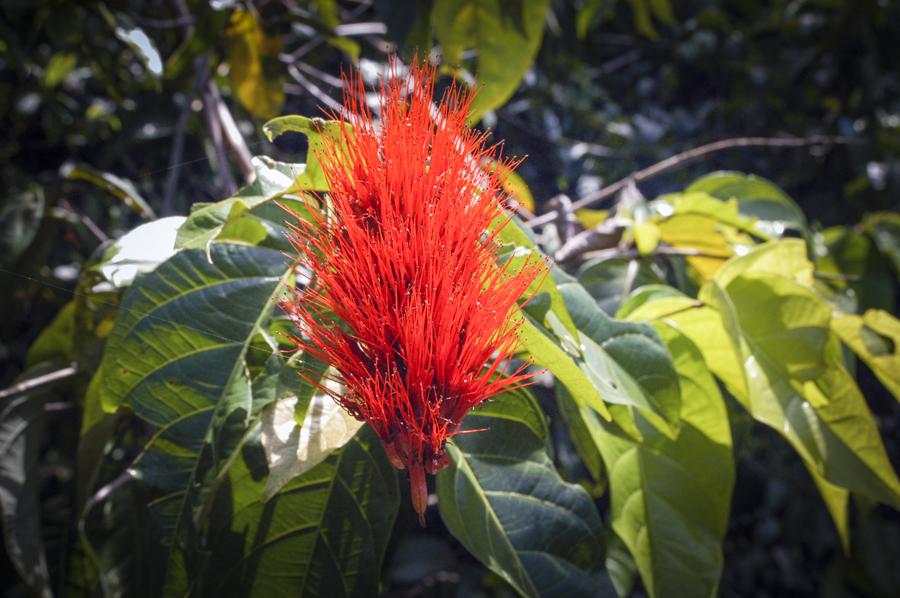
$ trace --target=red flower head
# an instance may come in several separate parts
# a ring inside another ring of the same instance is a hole
[[[298,264],[311,272],[311,284],[282,301],[282,307],[303,333],[292,340],[307,354],[332,366],[345,390],[341,395],[320,385],[353,416],[368,423],[380,438],[393,465],[409,471],[413,506],[423,522],[426,498],[425,471],[433,474],[446,465],[445,440],[457,433],[465,413],[485,400],[530,381],[524,366],[508,372],[508,361],[516,347],[516,327],[510,321],[524,292],[547,267],[541,260],[531,260],[522,268],[498,264],[495,221],[507,224],[501,168],[490,173],[480,165],[499,156],[498,146],[487,146],[485,135],[465,127],[472,95],[453,84],[436,106],[432,101],[434,69],[415,65],[405,77],[393,76],[380,85],[380,124],[376,124],[364,102],[365,90],[359,74],[345,81],[343,114],[332,116],[343,123],[340,139],[329,141],[317,155],[329,185],[328,210],[314,209],[312,222],[300,220],[290,226]]]

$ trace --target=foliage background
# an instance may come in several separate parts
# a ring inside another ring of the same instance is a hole
[[[268,142],[259,125],[274,114],[311,114],[339,94],[335,75],[357,58],[367,69],[385,61],[386,39],[405,51],[431,43],[417,18],[424,8],[398,12],[396,3],[256,1],[247,20],[232,17],[248,5],[229,1],[5,2],[0,20],[0,164],[4,193],[0,216],[0,311],[0,386],[5,387],[27,368],[29,346],[73,295],[79,277],[105,238],[116,238],[150,213],[185,214],[191,204],[231,196],[247,171],[247,151],[291,162],[308,149],[299,134]],[[647,198],[681,188],[701,174],[719,169],[752,172],[774,180],[799,203],[815,226],[856,225],[867,212],[896,210],[900,179],[900,92],[895,41],[900,37],[900,7],[890,2],[790,1],[586,2],[552,2],[537,24],[545,27],[537,55],[510,99],[483,119],[509,154],[529,156],[519,171],[536,199],[538,213],[557,192],[579,197],[683,149],[733,136],[840,135],[853,144],[805,149],[750,148],[725,151],[640,186]],[[746,419],[734,432],[738,468],[721,585],[722,595],[888,595],[900,585],[895,564],[900,556],[900,519],[894,511],[879,507],[854,524],[862,549],[846,558],[815,489],[799,461],[774,434]],[[509,590],[452,540],[437,517],[391,550],[385,578],[388,592],[397,595],[507,595]],[[77,416],[62,402],[60,413],[51,418],[41,462],[45,541],[51,570],[61,562],[76,483],[73,454],[78,437]],[[864,366],[858,376],[895,467],[900,463],[900,417],[896,403]],[[876,263],[866,298],[895,314],[896,282]],[[550,426],[562,470],[572,449],[556,417]],[[506,14],[525,30],[536,22],[522,2]],[[3,589],[14,593],[21,588],[10,562],[2,558]],[[220,106],[225,106],[244,142],[230,142]],[[554,407],[549,393],[538,398],[551,415]]]

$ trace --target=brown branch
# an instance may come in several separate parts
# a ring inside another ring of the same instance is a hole
[[[78,372],[78,366],[74,363],[66,367],[32,378],[22,381],[0,391],[0,400],[11,399],[25,394],[42,386],[48,386],[75,376]]]
[[[648,254],[643,255],[635,248],[626,249],[612,248],[586,252],[580,256],[584,260],[600,258],[608,259],[614,257],[637,258],[643,257],[668,256],[703,257],[722,259],[726,259],[729,257],[718,253],[706,252],[701,250],[690,248],[658,247]],[[567,261],[572,259],[573,256],[567,256]]]
[[[758,137],[745,137],[725,139],[700,146],[677,154],[636,172],[572,203],[572,209],[577,210],[607,199],[615,195],[630,183],[637,184],[670,170],[682,167],[695,160],[718,151],[742,147],[803,147],[819,145],[850,144],[853,140],[843,137],[814,136],[802,138]],[[558,215],[554,209],[525,223],[532,228],[552,222]]]
[[[203,115],[214,150],[213,156],[215,161],[214,169],[219,176],[223,192],[226,197],[233,196],[237,189],[237,185],[228,160],[227,153],[224,143],[221,123],[218,116],[217,101],[208,84],[203,93]]]

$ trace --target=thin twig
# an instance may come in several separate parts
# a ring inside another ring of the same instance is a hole
[[[225,196],[231,196],[237,191],[237,185],[231,170],[223,140],[223,134],[216,104],[216,99],[208,84],[203,93],[203,114],[214,150],[215,168],[220,178]]]
[[[306,91],[332,110],[339,112],[342,110],[342,105],[332,98],[301,73],[299,69],[293,64],[288,64],[287,68],[288,72]]]
[[[823,280],[831,280],[847,282],[858,282],[862,280],[862,276],[859,275],[849,274],[829,273],[817,271],[813,274],[815,278]]]
[[[574,202],[572,208],[576,210],[597,203],[614,196],[630,183],[636,184],[673,169],[678,168],[709,154],[732,148],[761,146],[772,147],[802,147],[818,145],[852,144],[853,140],[843,137],[812,136],[803,138],[753,137],[731,138],[710,143],[682,152],[636,172]],[[527,222],[529,227],[537,227],[551,222],[558,216],[554,209]]]
[[[362,22],[358,23],[352,23],[340,24],[334,28],[334,33],[339,36],[346,37],[355,36],[378,35],[383,35],[387,33],[387,27],[384,23],[378,22]]]
[[[79,372],[77,364],[74,363],[66,367],[50,372],[46,374],[25,380],[0,391],[0,400],[11,399],[22,395],[43,386],[48,386],[70,378],[75,376]]]
[[[225,138],[237,162],[246,183],[250,183],[255,179],[256,173],[252,163],[252,155],[229,109],[220,94],[218,88],[214,83],[210,82],[210,92],[216,106],[217,114]]]
[[[109,237],[105,233],[91,218],[84,214],[79,213],[66,198],[61,198],[59,204],[60,208],[66,212],[73,218],[79,222],[98,240],[102,243],[109,241]]]

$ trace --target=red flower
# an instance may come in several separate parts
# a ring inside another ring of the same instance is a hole
[[[291,227],[298,265],[312,273],[310,285],[282,302],[282,307],[303,334],[292,338],[301,351],[332,366],[345,389],[342,395],[321,386],[353,416],[368,423],[379,436],[393,465],[409,471],[413,505],[422,522],[427,494],[424,472],[434,473],[446,465],[445,441],[456,433],[465,414],[482,401],[529,382],[531,376],[522,367],[508,372],[508,361],[516,347],[516,326],[510,324],[519,300],[546,266],[537,258],[520,269],[498,264],[496,234],[486,232],[494,220],[507,224],[502,176],[480,168],[482,161],[498,159],[498,146],[487,147],[485,135],[467,128],[465,122],[472,96],[454,84],[436,106],[432,101],[434,69],[415,65],[405,78],[394,77],[380,84],[380,127],[364,103],[365,91],[360,75],[345,81],[344,105],[342,138],[330,141],[318,155],[329,185],[328,210],[314,209],[313,223],[298,219]]]

